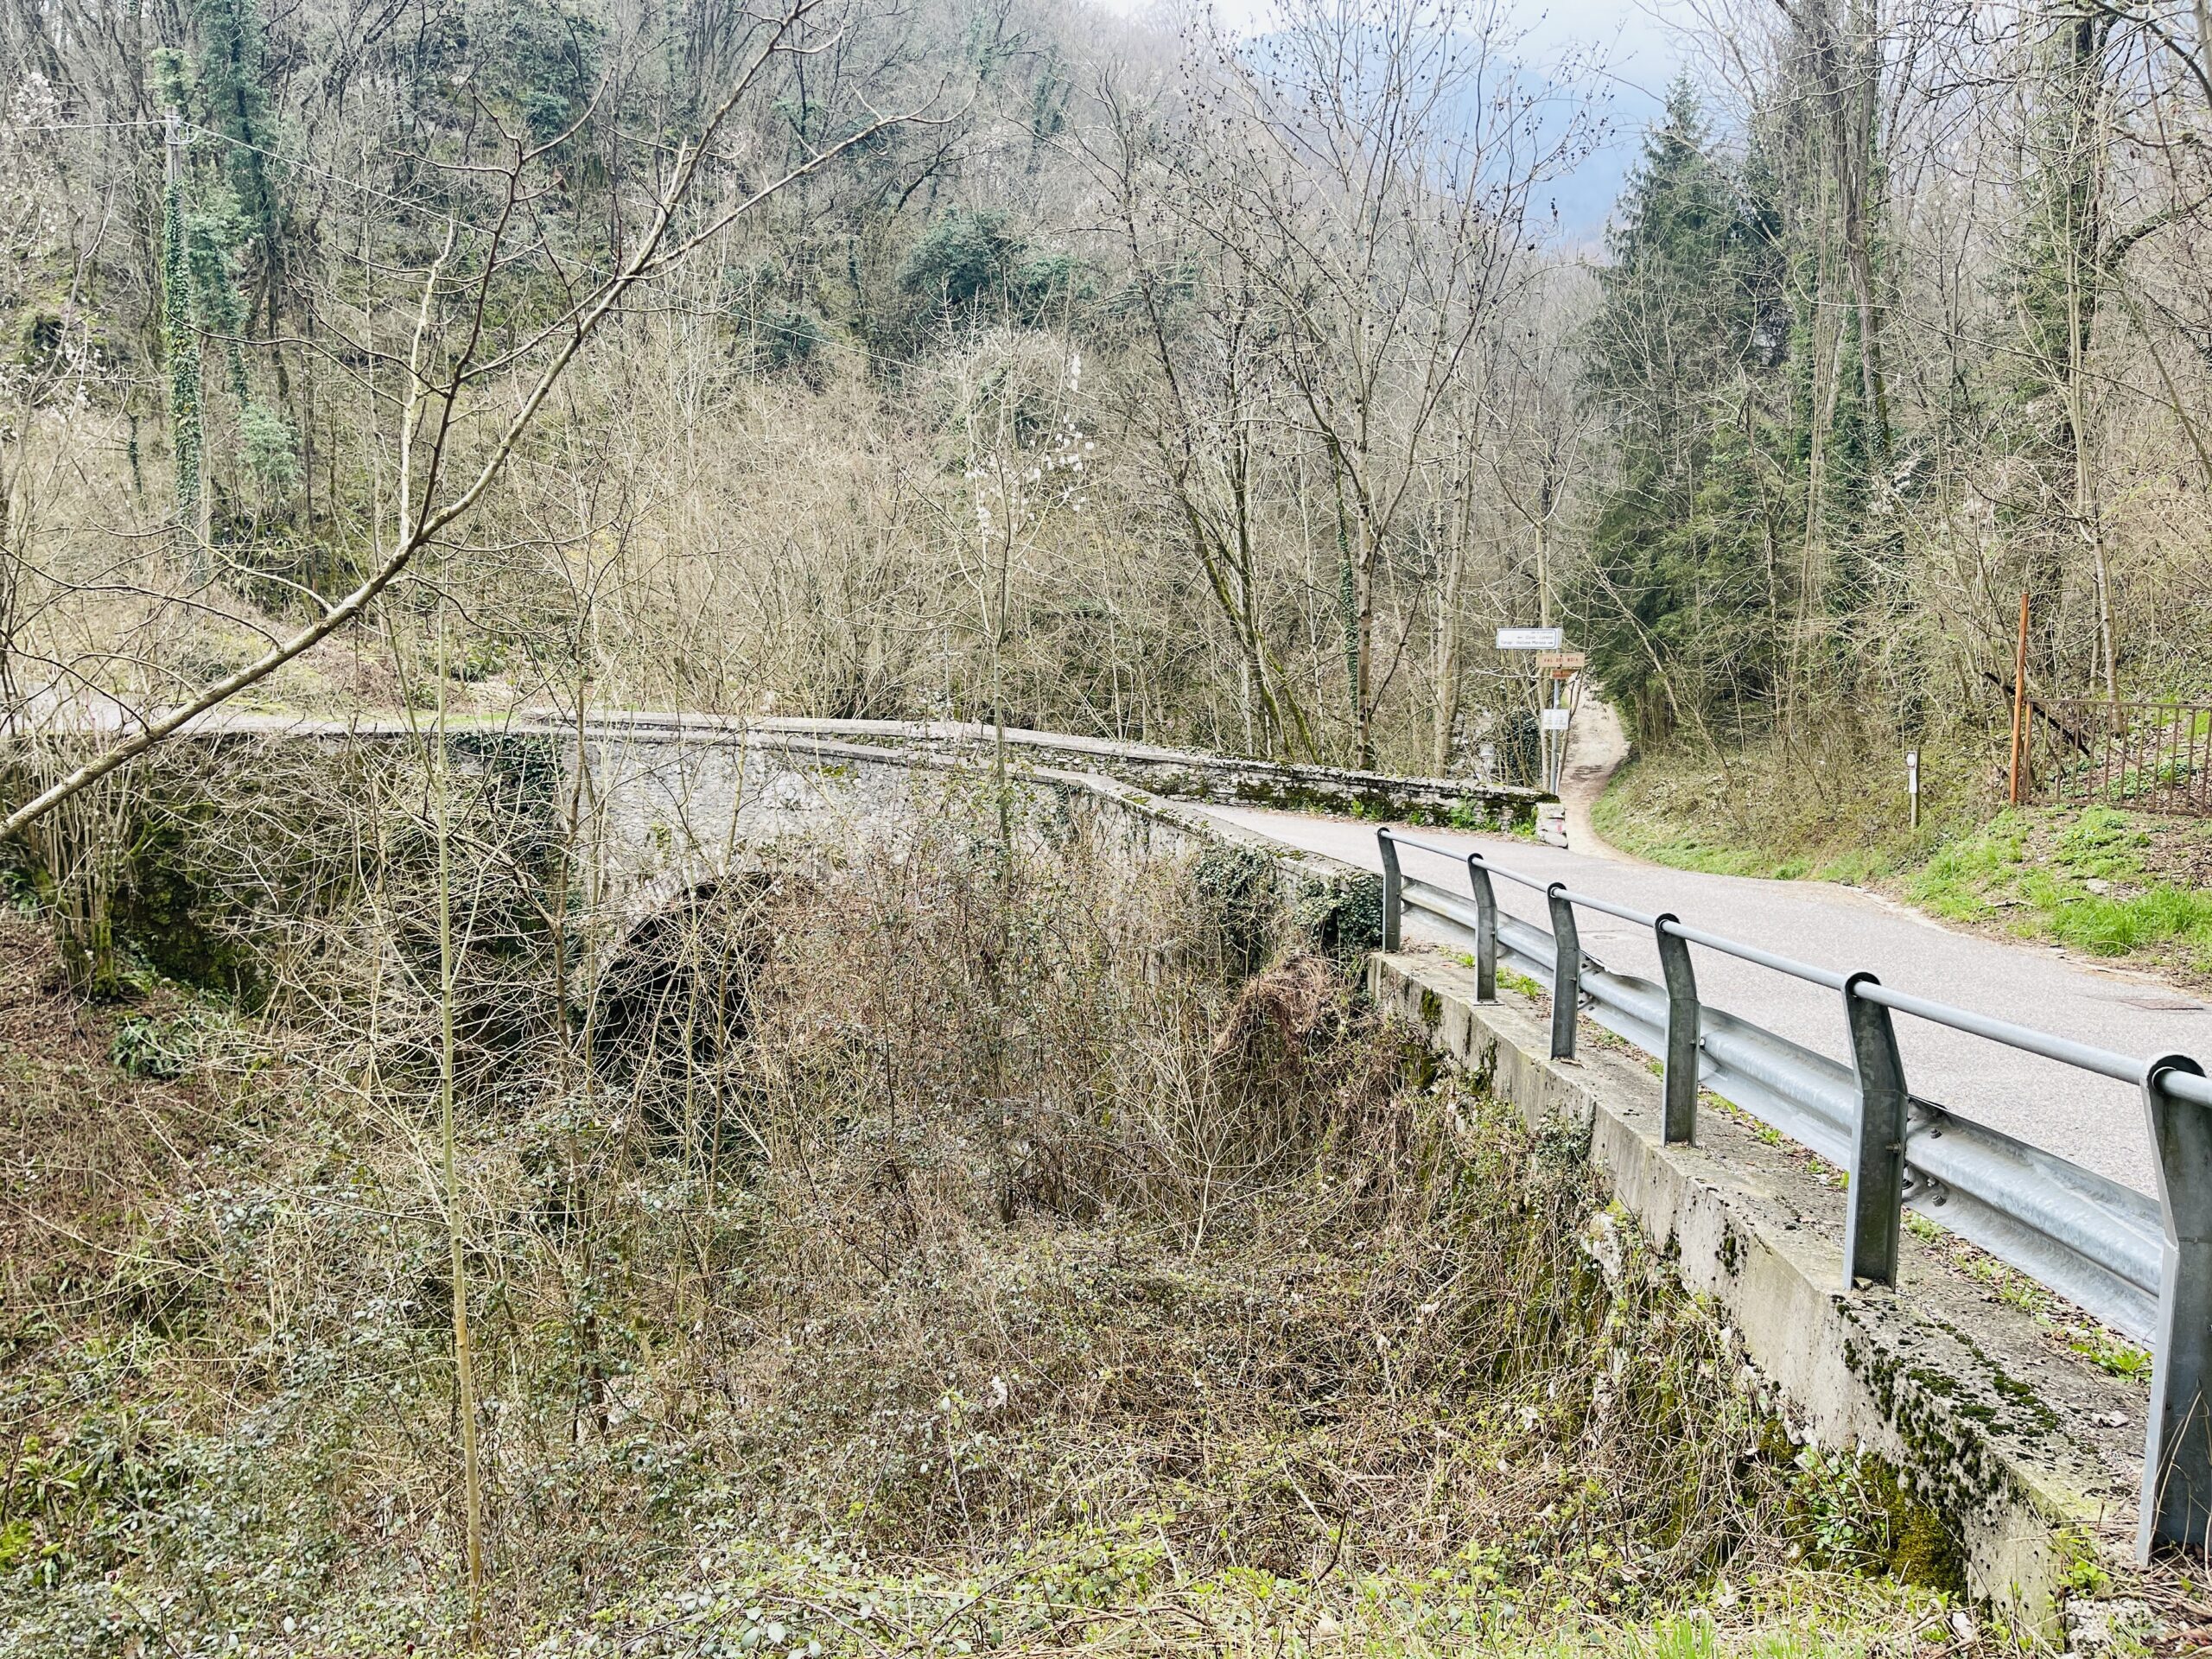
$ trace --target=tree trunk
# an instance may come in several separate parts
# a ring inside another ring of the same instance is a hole
[[[1439,777],[1448,772],[1458,718],[1462,638],[1460,609],[1471,516],[1471,456],[1461,475],[1454,531],[1447,539],[1446,563],[1439,601],[1435,696],[1430,748],[1431,771]]]
[[[1859,327],[1862,386],[1870,423],[1870,460],[1878,467],[1886,461],[1889,414],[1883,362],[1881,306],[1872,250],[1874,155],[1879,55],[1871,40],[1872,23],[1854,7],[1854,38],[1843,40],[1831,8],[1834,0],[1808,0],[1795,12],[1782,0],[1785,12],[1803,37],[1806,56],[1826,122],[1838,195],[1844,259]]]

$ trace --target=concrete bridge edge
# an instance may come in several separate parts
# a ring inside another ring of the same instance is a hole
[[[2095,1388],[2044,1388],[2052,1363],[2029,1332],[1953,1282],[1961,1277],[1912,1240],[1899,1292],[1840,1293],[1842,1193],[1808,1173],[1805,1163],[1712,1112],[1702,1113],[1697,1147],[1664,1145],[1657,1080],[1625,1054],[1595,1049],[1571,1063],[1549,1059],[1548,1022],[1510,990],[1494,1004],[1477,1003],[1472,970],[1437,954],[1376,954],[1368,959],[1367,986],[1376,1002],[1421,1031],[1433,1050],[1480,1079],[1534,1128],[1565,1127],[1587,1137],[1588,1159],[1605,1186],[1671,1262],[1684,1287],[1711,1299],[1737,1329],[1749,1360],[1781,1395],[1789,1421],[1825,1446],[1874,1452],[1940,1516],[1959,1546],[1967,1592],[2031,1640],[2094,1651],[2098,1630],[2124,1623],[2137,1604],[2088,1605],[2085,1561],[2117,1578],[2129,1567],[2134,1503],[2114,1498],[2143,1420],[2139,1406],[2121,1424],[2090,1409]]]

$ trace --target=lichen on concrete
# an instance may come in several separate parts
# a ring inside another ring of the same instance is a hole
[[[1570,1066],[1549,1061],[1543,1023],[1509,991],[1499,1003],[1476,1004],[1471,970],[1434,955],[1376,957],[1369,982],[1378,1001],[1403,1014],[1535,1126],[1554,1126],[1564,1152],[1579,1122],[1585,1154],[1649,1236],[1671,1240],[1670,1268],[1691,1292],[1713,1296],[1743,1331],[1746,1350],[1796,1423],[1840,1454],[1862,1460],[1885,1515],[1896,1570],[1925,1584],[1960,1586],[2041,1641],[2059,1635],[2066,1606],[2092,1592],[2080,1560],[2104,1538],[2126,1462],[2094,1411],[2095,1380],[2052,1373],[2069,1363],[1918,1241],[1909,1241],[1902,1290],[1840,1294],[1841,1210],[1835,1195],[1779,1151],[1715,1114],[1693,1147],[1664,1144],[1656,1081],[1626,1057],[1594,1050]],[[2125,1581],[2126,1564],[2101,1556],[2108,1582]]]

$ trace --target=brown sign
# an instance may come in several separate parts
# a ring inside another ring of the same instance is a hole
[[[1572,671],[1582,669],[1586,664],[1586,654],[1582,652],[1558,651],[1539,652],[1535,658],[1536,666],[1541,669],[1546,668]]]

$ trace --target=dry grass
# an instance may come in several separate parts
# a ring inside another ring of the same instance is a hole
[[[1901,1630],[1904,1605],[1849,1587],[1891,1545],[1848,1464],[1808,1468],[1754,1401],[1736,1344],[1599,1201],[1575,1146],[1534,1140],[1357,1005],[1335,967],[1294,954],[1245,982],[1179,868],[1064,837],[1007,857],[957,805],[897,855],[854,863],[794,851],[783,875],[703,894],[669,931],[603,940],[575,1018],[480,1021],[466,1106],[464,1176],[498,1641],[740,1642],[760,1605],[832,1650],[1270,1650],[1289,1634],[1425,1652],[1480,1639],[1575,1640],[1589,1618],[1652,1617],[1730,1584],[1791,1584],[1815,1612]],[[10,1651],[147,1641],[175,1651],[382,1651],[450,1643],[457,1532],[442,1217],[428,1169],[416,993],[389,970],[361,1029],[333,989],[346,964],[404,957],[411,911],[387,892],[328,924],[396,929],[387,950],[315,957],[325,993],[257,1031],[200,1013],[175,1082],[99,1076],[98,1035],[82,1038],[48,1113],[17,1122],[19,1167],[60,1158],[102,1088],[135,1102],[97,1132],[114,1254],[20,1248],[79,1286],[0,1381],[0,1425],[16,1449],[3,1528]],[[543,961],[489,924],[480,994],[543,999]],[[4,1033],[16,1056],[54,1048],[34,1015]],[[1756,1589],[1727,1594],[1751,1630],[1777,1614]],[[182,1004],[96,1016],[175,1025]]]

